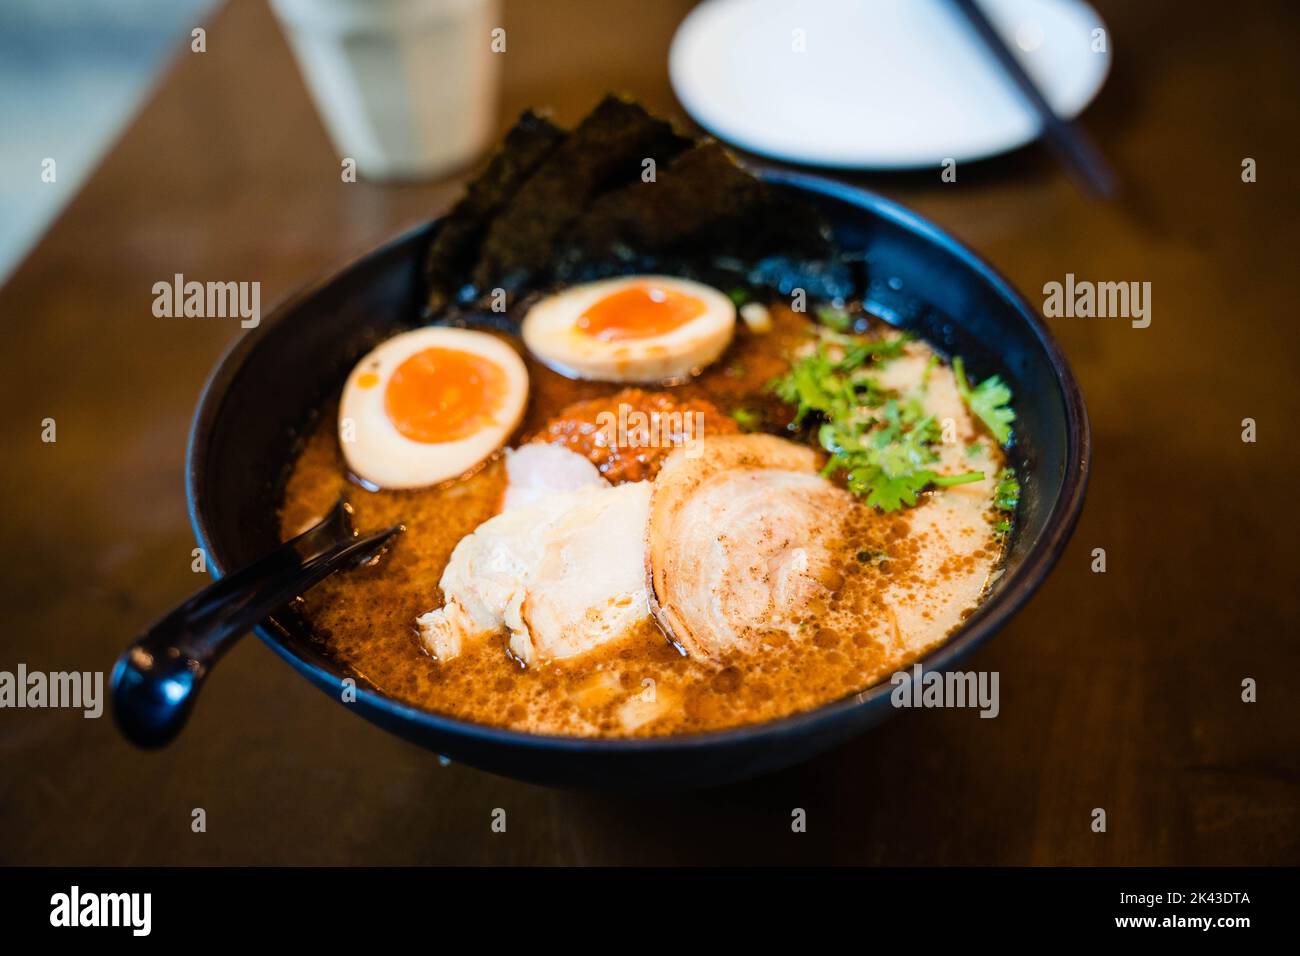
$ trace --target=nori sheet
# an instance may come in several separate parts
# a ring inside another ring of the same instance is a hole
[[[437,313],[458,294],[472,272],[488,227],[511,197],[566,137],[567,133],[548,120],[527,110],[511,129],[484,171],[469,184],[465,195],[442,221],[427,253],[425,274],[428,285],[430,310]]]
[[[472,281],[480,289],[502,287],[512,292],[527,285],[550,265],[565,231],[580,217],[594,195],[639,179],[645,158],[653,158],[659,166],[692,145],[691,140],[676,133],[668,122],[654,118],[638,105],[612,96],[602,101],[517,191],[489,227]]]
[[[621,246],[637,254],[704,255],[753,260],[778,252],[793,256],[824,256],[830,251],[819,217],[810,206],[784,197],[738,165],[730,153],[715,140],[703,140],[657,173],[655,182],[638,182],[597,198],[567,236],[572,250],[581,255],[596,256]]]
[[[485,171],[470,184],[466,197],[447,215],[431,244],[426,262],[429,306],[434,315],[450,304],[468,306],[502,287],[512,303],[557,281],[617,272],[628,267],[645,272],[660,262],[674,271],[695,272],[723,259],[731,270],[777,259],[798,269],[832,255],[824,224],[814,208],[768,186],[738,165],[730,153],[713,139],[691,140],[631,101],[610,95],[568,134],[530,112],[523,115]],[[655,160],[655,180],[643,181],[646,159]]]

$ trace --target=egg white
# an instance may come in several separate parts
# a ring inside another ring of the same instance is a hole
[[[343,389],[339,412],[339,442],[349,469],[360,478],[380,488],[399,489],[429,486],[465,473],[502,446],[520,423],[527,401],[529,387],[527,369],[516,351],[503,341],[485,333],[457,328],[427,327],[397,335],[380,344],[354,367]],[[507,380],[506,396],[493,421],[461,440],[432,443],[415,441],[401,434],[385,411],[385,394],[393,372],[409,357],[433,346],[476,354],[500,367]],[[365,373],[374,373],[380,381],[369,389],[361,387],[358,380]]]
[[[735,331],[736,309],[730,298],[718,290],[693,280],[659,275],[638,275],[613,278],[574,286],[541,300],[529,310],[522,324],[521,336],[530,352],[548,367],[570,378],[623,383],[655,383],[686,378],[717,359],[730,343]],[[664,334],[620,341],[604,341],[581,330],[577,324],[580,317],[597,302],[624,289],[648,283],[699,299],[705,307],[703,314]]]

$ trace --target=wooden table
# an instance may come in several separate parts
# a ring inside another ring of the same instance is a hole
[[[1177,0],[1098,3],[1111,26],[1116,69],[1086,122],[1123,174],[1127,198],[1111,207],[1083,201],[1040,147],[960,170],[954,185],[931,173],[860,178],[955,232],[1036,300],[1049,280],[1151,281],[1153,324],[1139,331],[1122,320],[1052,320],[1087,394],[1097,450],[1088,504],[1068,552],[1031,605],[971,662],[1001,672],[1001,717],[982,721],[971,711],[910,712],[825,757],[766,779],[682,797],[611,796],[547,790],[448,765],[347,713],[250,639],[221,664],[182,739],[162,753],[139,753],[119,739],[110,721],[66,711],[0,711],[0,862],[87,864],[204,863],[987,863],[1042,864],[1294,863],[1300,860],[1300,605],[1296,580],[1297,342],[1293,278],[1300,194],[1296,186],[1296,9],[1286,0],[1191,16]],[[204,581],[193,573],[181,471],[188,420],[206,373],[239,329],[232,321],[153,317],[151,284],[172,277],[261,280],[265,306],[353,253],[441,210],[456,194],[460,180],[412,188],[346,184],[271,16],[261,3],[235,0],[208,25],[208,53],[180,52],[156,94],[0,295],[3,336],[2,669],[105,670],[136,631]],[[502,125],[525,105],[547,105],[569,123],[609,88],[628,90],[659,111],[679,112],[666,79],[666,45],[688,2],[509,2]],[[508,834],[491,833],[490,814],[508,809]],[[793,807],[808,811],[808,833],[791,833]],[[1258,183],[1242,183],[1242,158],[1258,160]],[[1241,681],[1258,681],[1258,703],[1241,702]],[[57,443],[41,442],[41,421],[57,420]],[[1245,417],[1258,421],[1258,442],[1240,440]],[[1093,548],[1106,549],[1107,573],[1091,572]],[[1107,809],[1107,833],[1090,829],[1095,807]],[[192,809],[202,807],[208,831],[191,832]]]

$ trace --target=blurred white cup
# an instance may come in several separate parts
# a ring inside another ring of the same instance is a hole
[[[356,160],[358,173],[370,179],[409,179],[434,177],[467,163],[483,150],[494,132],[500,55],[492,52],[492,31],[501,25],[499,0],[271,0],[318,109],[339,156]]]

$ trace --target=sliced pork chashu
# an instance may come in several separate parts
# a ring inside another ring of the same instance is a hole
[[[651,611],[667,634],[693,656],[718,659],[730,651],[756,651],[765,635],[776,630],[794,637],[801,620],[830,597],[838,575],[836,569],[842,519],[854,503],[852,496],[818,474],[819,455],[812,449],[770,435],[713,436],[705,442],[702,455],[690,457],[683,448],[671,453],[653,486],[647,530],[647,572]]]

